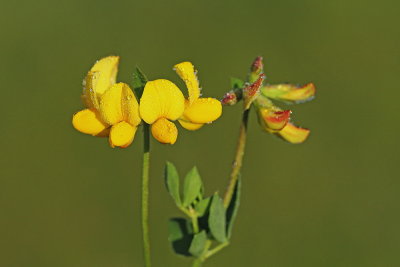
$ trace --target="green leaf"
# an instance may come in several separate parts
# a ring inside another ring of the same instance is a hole
[[[170,219],[168,224],[169,234],[168,240],[170,241],[173,249],[176,254],[178,254],[186,256],[192,256],[189,252],[189,248],[191,245],[193,237],[191,230],[189,226],[189,222],[186,219],[182,218],[174,218]]]
[[[136,67],[134,72],[133,75],[133,89],[138,100],[141,98],[144,88],[148,80],[144,73],[143,73],[139,67]]]
[[[240,173],[238,179],[239,180],[237,180],[232,198],[227,209],[226,215],[227,225],[227,234],[228,240],[231,236],[231,234],[233,227],[233,225],[237,215],[238,209],[240,205],[241,191],[241,178]]]
[[[210,197],[203,199],[198,202],[195,206],[195,210],[199,217],[201,217],[207,212],[211,199],[211,197]]]
[[[238,78],[232,77],[231,78],[231,88],[234,89],[240,89],[244,87],[245,82],[242,80]]]
[[[202,194],[202,183],[201,178],[196,167],[193,167],[186,176],[185,179],[184,183],[183,202],[183,206],[186,207],[190,205],[196,198]]]
[[[169,193],[174,200],[177,206],[181,206],[181,200],[179,190],[179,175],[177,171],[175,166],[171,163],[167,161],[165,168],[165,181],[167,189]]]
[[[197,257],[201,256],[205,249],[206,242],[207,240],[207,235],[205,230],[203,230],[199,233],[195,234],[190,246],[189,251],[192,255]]]
[[[222,243],[226,242],[227,241],[226,232],[226,212],[223,203],[222,199],[217,195],[219,194],[215,194],[212,198],[210,209],[210,212],[208,222],[211,234],[215,239],[216,240]]]

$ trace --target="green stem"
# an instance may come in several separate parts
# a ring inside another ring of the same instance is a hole
[[[192,222],[193,230],[194,234],[197,234],[199,231],[198,219],[197,215],[196,215],[194,210],[191,207],[189,211],[191,215],[190,216]]]
[[[246,142],[248,119],[250,109],[248,109],[243,111],[242,120],[240,127],[239,136],[237,146],[236,153],[231,172],[230,177],[229,183],[224,196],[224,205],[226,209],[229,205],[233,195],[235,187],[242,165]]]
[[[204,261],[200,258],[196,258],[193,262],[192,267],[201,267],[203,262]]]
[[[144,258],[146,267],[151,267],[150,246],[149,229],[148,218],[149,196],[149,176],[150,154],[150,136],[149,127],[148,123],[143,125],[144,145],[143,157],[142,180],[142,226],[143,240]]]
[[[210,250],[205,254],[205,258],[208,258],[212,256],[218,252],[225,247],[229,245],[229,242],[224,242],[226,243],[223,243],[217,246],[211,250]]]

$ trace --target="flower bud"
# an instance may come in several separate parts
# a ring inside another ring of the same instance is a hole
[[[227,105],[231,106],[236,104],[238,101],[237,97],[234,91],[232,90],[226,93],[221,101],[221,102],[223,105]]]
[[[260,93],[260,88],[265,78],[265,76],[264,74],[260,74],[257,80],[253,83],[244,88],[243,91],[244,104],[245,110],[249,109],[252,103],[257,97]]]
[[[250,69],[249,80],[250,83],[253,83],[258,79],[259,75],[263,73],[263,58],[260,56],[258,56],[253,62]]]

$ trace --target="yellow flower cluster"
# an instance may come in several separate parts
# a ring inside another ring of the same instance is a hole
[[[178,120],[181,126],[189,130],[197,130],[207,123],[211,123],[220,117],[222,113],[221,102],[213,98],[201,98],[199,83],[195,73],[194,66],[189,62],[183,62],[176,65],[174,69],[185,83],[188,89],[188,98],[186,99],[179,88],[169,80],[161,79],[147,82],[139,104],[135,95],[128,85],[124,83],[115,83],[118,69],[119,57],[109,56],[96,62],[85,78],[82,98],[86,108],[73,115],[72,123],[75,129],[83,133],[95,136],[109,137],[109,142],[112,147],[127,147],[132,143],[137,129],[142,120],[151,125],[151,132],[155,139],[162,143],[174,144],[177,140],[178,130],[176,126],[172,121]]]

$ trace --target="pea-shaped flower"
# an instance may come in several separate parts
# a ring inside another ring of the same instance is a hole
[[[118,70],[119,57],[114,56],[110,56],[97,61],[88,73],[84,81],[82,100],[87,108],[74,114],[72,121],[74,128],[83,133],[101,137],[108,136],[111,147],[126,147],[130,145],[134,138],[137,128],[141,121],[139,114],[139,110],[138,103],[134,94],[128,85],[124,83],[116,83],[117,70]]]
[[[168,80],[162,79],[147,82],[140,100],[140,116],[146,123],[151,124],[151,130],[153,137],[161,143],[173,144],[177,141],[178,131],[176,126],[172,121],[178,120],[183,127],[189,130],[196,130],[202,127],[204,124],[213,122],[221,116],[222,108],[220,101],[213,98],[200,98],[200,90],[199,83],[194,70],[192,63],[188,62],[185,62],[175,65],[175,69],[180,77],[183,79],[188,89],[188,99],[185,99],[181,91],[175,84]]]

